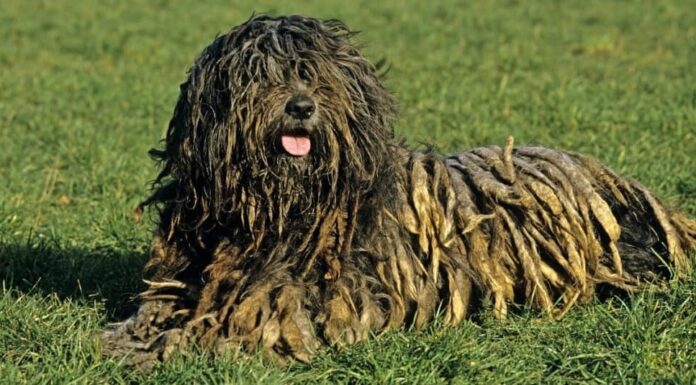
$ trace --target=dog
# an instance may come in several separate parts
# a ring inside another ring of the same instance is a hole
[[[353,34],[342,22],[295,16],[280,17],[254,16],[205,48],[190,70],[173,113],[163,149],[150,151],[163,164],[151,196],[138,207],[156,206],[159,220],[145,273],[147,286],[136,314],[103,333],[104,353],[144,366],[196,346],[214,351],[257,352],[276,359],[307,361],[322,348],[350,345],[395,328],[421,328],[438,315],[446,325],[457,325],[479,309],[490,309],[495,317],[503,319],[511,308],[524,305],[552,318],[560,318],[575,305],[589,301],[599,290],[630,292],[686,274],[692,269],[689,254],[696,244],[696,222],[667,207],[639,183],[619,176],[588,156],[541,147],[514,147],[511,138],[501,147],[493,146],[445,156],[429,151],[413,151],[394,138],[392,127],[397,117],[394,99],[380,82],[379,72],[350,41]]]

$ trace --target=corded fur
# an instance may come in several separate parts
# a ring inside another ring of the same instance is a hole
[[[663,205],[640,184],[618,176],[589,157],[538,147],[514,147],[511,138],[503,148],[489,147],[447,156],[408,150],[393,139],[394,101],[378,80],[377,71],[350,42],[351,33],[342,23],[295,16],[275,18],[256,16],[218,38],[204,50],[190,70],[169,125],[164,149],[151,151],[164,164],[153,193],[140,208],[153,204],[159,211],[159,222],[146,272],[149,285],[137,314],[103,334],[105,353],[145,365],[166,358],[175,350],[185,352],[193,346],[248,352],[260,350],[272,357],[307,361],[321,347],[351,344],[393,328],[421,327],[441,311],[446,324],[455,325],[482,306],[491,306],[496,317],[504,318],[511,304],[525,304],[560,318],[573,305],[587,300],[602,286],[632,291],[691,270],[688,254],[696,242],[696,223]],[[286,155],[278,145],[282,133],[297,124],[285,111],[286,101],[299,91],[312,96],[318,110],[303,127],[311,138],[312,151],[302,159]]]

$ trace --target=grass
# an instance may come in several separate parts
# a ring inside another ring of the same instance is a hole
[[[103,384],[326,383],[696,383],[696,275],[663,293],[643,293],[624,301],[618,299],[573,310],[561,322],[549,323],[527,312],[504,322],[493,321],[487,314],[450,330],[434,326],[424,331],[395,332],[344,351],[323,354],[310,365],[274,367],[255,359],[212,358],[202,354],[169,362],[149,375],[124,369],[117,363],[100,358],[93,336],[102,326],[133,311],[132,297],[140,290],[139,272],[146,258],[152,222],[134,224],[131,210],[146,193],[157,168],[145,154],[162,136],[187,67],[211,38],[246,19],[252,12],[293,13],[339,18],[361,33],[357,38],[371,60],[387,59],[392,66],[386,84],[398,98],[402,119],[395,131],[413,144],[431,143],[444,152],[502,142],[511,133],[518,143],[538,143],[592,154],[618,171],[638,179],[669,202],[696,216],[696,9],[691,1],[474,1],[344,1],[314,0],[293,5],[281,0],[239,1],[40,1],[0,0],[0,221],[0,377],[2,384]]]

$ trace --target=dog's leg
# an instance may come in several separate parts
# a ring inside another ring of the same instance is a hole
[[[103,353],[108,356],[125,360],[129,364],[147,368],[156,362],[165,359],[175,348],[187,345],[188,340],[183,332],[183,326],[192,314],[198,291],[194,286],[174,279],[163,274],[166,266],[173,267],[172,263],[184,264],[184,257],[174,244],[164,242],[162,237],[156,236],[153,244],[149,266],[155,262],[159,270],[153,274],[148,284],[148,289],[140,295],[142,302],[137,312],[124,322],[115,324],[102,334]]]
[[[331,346],[339,346],[350,345],[366,339],[373,333],[383,330],[386,324],[387,318],[385,302],[387,298],[386,294],[379,294],[381,285],[376,278],[372,277],[373,272],[359,271],[356,267],[358,263],[345,263],[339,279],[327,282],[327,289],[322,300],[323,304],[319,313],[315,319],[321,330],[323,339]]]
[[[236,303],[225,305],[217,314],[218,331],[213,334],[208,333],[202,337],[203,344],[213,344],[219,350],[231,349],[252,352],[261,349],[268,358],[281,361],[286,357],[290,356],[300,361],[307,362],[320,346],[320,342],[316,337],[308,305],[308,298],[312,297],[305,286],[284,277],[269,275],[243,290],[246,294]]]
[[[686,274],[691,268],[689,254],[696,246],[696,222],[665,206],[649,191],[637,182],[617,175],[591,158],[575,154],[575,160],[583,165],[582,171],[592,180],[595,189],[607,203],[620,228],[620,236],[616,243],[624,271],[629,275],[652,281]]]
[[[242,247],[228,241],[222,241],[212,254],[212,260],[199,276],[203,283],[195,307],[195,311],[185,325],[183,336],[190,337],[201,346],[218,351],[249,353],[260,351],[269,359],[282,361],[290,356],[301,361],[308,361],[321,344],[315,336],[310,309],[316,294],[311,285],[302,282],[288,270],[285,262],[274,263],[254,255],[245,254]]]

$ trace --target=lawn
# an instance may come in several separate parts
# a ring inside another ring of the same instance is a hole
[[[504,322],[495,321],[485,312],[456,328],[393,332],[350,349],[322,354],[309,365],[271,366],[254,357],[245,360],[199,355],[177,359],[146,375],[101,358],[94,335],[109,322],[121,319],[133,311],[153,225],[151,218],[136,224],[132,210],[146,194],[157,170],[146,151],[160,143],[186,70],[201,49],[217,35],[256,13],[296,13],[342,20],[361,33],[355,38],[372,61],[384,59],[392,66],[384,82],[399,101],[401,119],[394,131],[413,145],[432,144],[442,153],[502,142],[512,134],[518,144],[535,143],[592,154],[619,172],[642,181],[666,201],[696,217],[696,5],[691,1],[504,1],[312,0],[292,5],[283,0],[200,1],[0,0],[0,295],[0,384],[168,384],[459,383],[696,383],[696,274],[664,292],[649,292],[574,309],[561,322],[551,323],[525,311]]]

